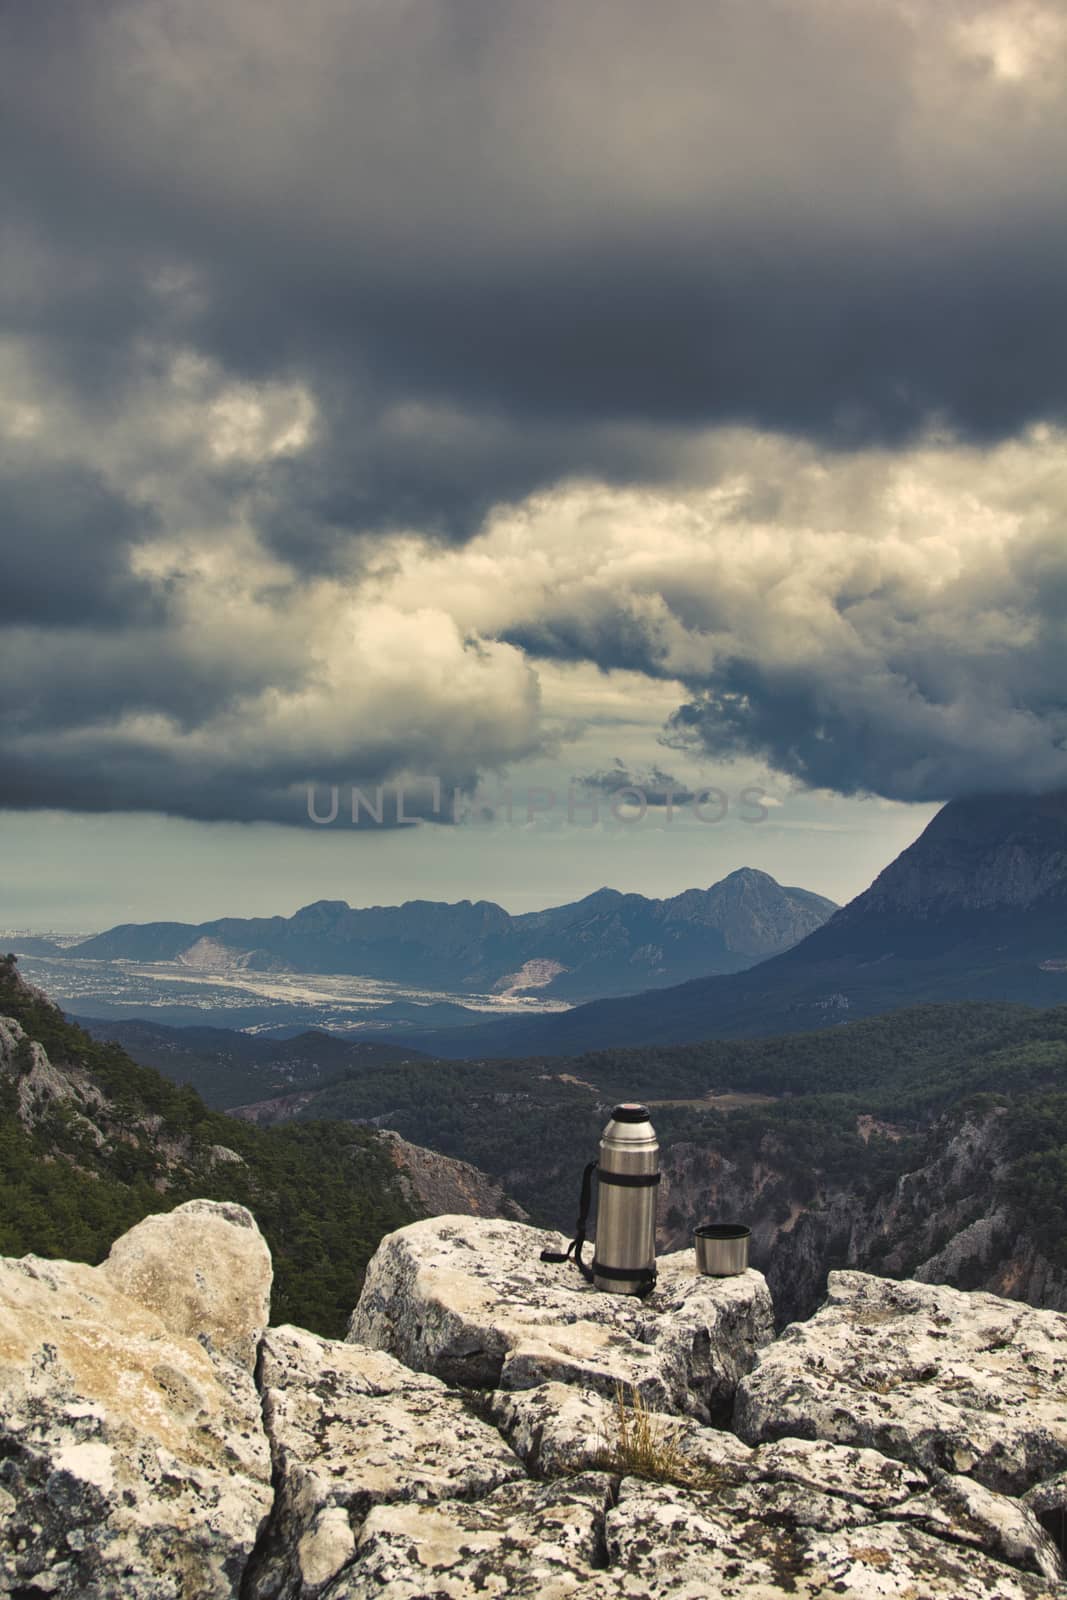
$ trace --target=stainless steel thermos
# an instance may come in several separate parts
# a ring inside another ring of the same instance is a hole
[[[609,1293],[628,1294],[647,1293],[655,1279],[655,1225],[657,1189],[660,1179],[658,1142],[645,1106],[629,1103],[616,1106],[600,1141],[597,1169],[598,1192],[593,1277],[594,1286]]]
[[[585,1278],[602,1291],[618,1294],[647,1295],[656,1282],[655,1255],[656,1190],[660,1180],[658,1143],[646,1108],[633,1102],[616,1106],[600,1140],[599,1159],[588,1164],[583,1175],[579,1212],[575,1236],[564,1253],[544,1250],[540,1259],[557,1264],[572,1259]],[[590,1267],[582,1261],[594,1173],[599,1181],[594,1259]]]

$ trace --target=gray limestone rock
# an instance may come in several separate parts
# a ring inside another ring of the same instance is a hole
[[[196,1199],[167,1212],[150,1215],[118,1239],[99,1270],[117,1288],[156,1311],[172,1334],[197,1340],[210,1349],[253,1370],[258,1339],[269,1320],[272,1265],[269,1250],[249,1210],[237,1204]]]
[[[255,1384],[249,1371],[224,1357],[213,1357],[197,1340],[172,1333],[158,1312],[121,1292],[100,1268],[28,1258],[0,1261],[0,1495],[4,1511],[0,1528],[0,1593],[89,1597],[93,1600],[231,1600],[271,1504],[270,1461]]]
[[[541,1249],[562,1250],[562,1237],[513,1222],[448,1215],[413,1224],[384,1238],[368,1268],[364,1289],[350,1324],[348,1338],[387,1350],[412,1367],[464,1385],[519,1391],[553,1380],[583,1386],[612,1397],[618,1382],[634,1387],[651,1407],[706,1419],[726,1413],[739,1379],[752,1367],[757,1349],[772,1337],[772,1306],[763,1276],[752,1271],[722,1280],[698,1275],[692,1250],[661,1257],[657,1290],[646,1300],[597,1292],[570,1263],[549,1266],[540,1260]]]
[[[1018,1570],[977,1550],[899,1521],[881,1520],[877,1510],[813,1491],[793,1481],[698,1491],[625,1477],[613,1494],[611,1479],[588,1472],[538,1485],[508,1485],[475,1505],[456,1502],[378,1506],[366,1517],[354,1558],[324,1594],[324,1600],[504,1600],[699,1600],[785,1600],[786,1596],[850,1600],[1063,1600],[1067,1587]]]
[[[1031,1509],[1018,1500],[995,1493],[974,1480],[957,1475],[939,1474],[929,1490],[902,1504],[893,1515],[956,1543],[970,1544],[1010,1564],[1054,1581],[1064,1576],[1061,1558]]]
[[[1021,1572],[979,1552],[906,1525],[856,1513],[852,1520],[821,1521],[822,1509],[808,1491],[783,1485],[773,1502],[626,1480],[622,1483],[618,1505],[607,1514],[605,1531],[610,1568],[582,1591],[582,1600],[736,1600],[768,1600],[789,1595],[840,1600],[1038,1600],[1067,1594],[1067,1588]]]
[[[266,1331],[259,1368],[265,1421],[272,1448],[276,1500],[271,1529],[246,1579],[245,1600],[286,1600],[316,1596],[354,1556],[358,1531],[371,1508],[379,1504],[479,1500],[501,1485],[524,1477],[523,1467],[495,1430],[475,1416],[438,1379],[409,1370],[387,1354],[349,1343],[333,1342],[289,1326]]]
[[[552,1236],[513,1223],[452,1217],[417,1224],[383,1240],[352,1326],[374,1335],[374,1348],[286,1327],[261,1330],[270,1278],[269,1256],[250,1215],[240,1207],[197,1202],[131,1229],[101,1268],[36,1260],[0,1261],[0,1595],[94,1600],[768,1600],[1067,1600],[1067,1584],[1054,1542],[1067,1520],[1067,1318],[985,1295],[837,1273],[824,1311],[765,1349],[770,1307],[758,1274],[722,1281],[697,1278],[690,1253],[666,1258],[651,1302],[595,1293],[569,1267],[545,1268],[537,1257]],[[706,1424],[758,1356],[739,1390],[737,1414],[748,1441]],[[642,1448],[626,1450],[619,1424],[646,1429]]]
[[[531,1472],[543,1479],[586,1470],[619,1470],[619,1407],[595,1392],[553,1381],[528,1391],[500,1391],[492,1397],[492,1418]],[[755,1453],[729,1433],[701,1425],[694,1419],[666,1413],[650,1413],[648,1421],[655,1438],[683,1472],[696,1480],[709,1476],[737,1476]]]
[[[770,1526],[777,1523],[825,1531],[899,1520],[951,1542],[970,1545],[1001,1562],[1055,1581],[1063,1576],[1058,1554],[1032,1512],[1017,1500],[1002,1496],[967,1478],[925,1471],[869,1450],[822,1441],[787,1438],[750,1449],[732,1435],[702,1426],[692,1419],[654,1413],[645,1418],[653,1441],[655,1473],[683,1489],[709,1489],[716,1513]],[[591,1468],[621,1469],[635,1478],[647,1475],[619,1455],[619,1419],[616,1407],[594,1393],[552,1383],[532,1391],[495,1395],[493,1417],[529,1468],[543,1478]]]
[[[356,1558],[325,1593],[324,1600],[494,1600],[556,1600],[590,1593],[589,1582],[605,1564],[604,1517],[611,1500],[611,1481],[606,1475],[591,1473],[543,1484],[506,1485],[475,1505],[454,1501],[432,1506],[416,1504],[378,1506],[368,1515],[359,1537]]]
[[[809,1322],[791,1326],[775,1344],[760,1353],[756,1369],[738,1387],[735,1416],[738,1434],[750,1443],[786,1436],[824,1439],[870,1447],[926,1469],[965,1474],[998,1491],[1016,1495],[1067,1466],[1067,1316],[978,1293],[913,1282],[895,1282],[853,1272],[831,1273],[827,1303]]]

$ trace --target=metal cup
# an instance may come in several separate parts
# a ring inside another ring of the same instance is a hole
[[[747,1270],[750,1230],[747,1226],[736,1224],[705,1224],[696,1228],[694,1235],[697,1269],[701,1275],[724,1276],[741,1274]]]

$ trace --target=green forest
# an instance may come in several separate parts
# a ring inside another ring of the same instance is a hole
[[[16,1073],[0,1075],[0,1253],[14,1257],[28,1252],[95,1263],[103,1259],[115,1238],[147,1214],[169,1209],[192,1197],[237,1201],[251,1208],[270,1247],[274,1261],[273,1321],[292,1321],[330,1336],[341,1336],[360,1290],[366,1264],[383,1234],[412,1220],[415,1213],[400,1191],[396,1169],[381,1141],[369,1130],[346,1123],[308,1122],[266,1131],[206,1108],[196,1092],[135,1063],[116,1045],[97,1043],[19,982],[13,962],[0,962],[0,1016],[13,1016],[59,1068],[73,1069],[103,1093],[104,1104],[88,1113],[73,1100],[56,1099],[27,1127],[18,1114],[19,1073],[29,1069],[30,1055],[24,1040],[17,1053]],[[215,1146],[241,1158],[218,1160]]]
[[[25,1042],[16,1053],[15,1072],[0,1076],[0,1251],[99,1261],[116,1236],[145,1215],[195,1196],[235,1200],[253,1209],[276,1263],[273,1315],[336,1337],[342,1333],[380,1236],[415,1216],[374,1125],[391,1127],[415,1143],[471,1162],[500,1180],[537,1222],[570,1231],[576,1217],[578,1181],[615,1100],[647,1100],[664,1147],[684,1143],[719,1150],[740,1164],[770,1159],[779,1178],[765,1200],[785,1216],[792,1202],[815,1204],[833,1186],[873,1198],[934,1155],[954,1121],[975,1109],[999,1106],[1010,1166],[991,1199],[1015,1207],[1030,1234],[1053,1262],[1067,1267],[1067,1010],[967,1002],[921,1006],[830,1028],[774,1038],[589,1053],[577,1059],[434,1061],[369,1051],[321,1089],[294,1121],[266,1129],[207,1108],[196,1091],[134,1062],[120,1046],[91,1038],[20,982],[14,962],[0,963],[0,1015],[14,1016],[56,1064],[81,1074],[105,1099],[87,1118],[75,1100],[57,1099],[27,1124],[17,1113],[19,1074],[30,1066]],[[861,1138],[856,1119],[866,1113],[893,1129]],[[723,1096],[765,1096],[759,1103],[708,1100]],[[314,1041],[309,1035],[298,1044],[303,1062]],[[218,1159],[218,1146],[241,1159]]]
[[[1005,1193],[1032,1222],[1030,1231],[1053,1261],[1067,1262],[1067,1087],[1067,1008],[1041,1010],[1005,1003],[955,1002],[920,1006],[822,1030],[773,1038],[588,1053],[572,1061],[538,1058],[521,1061],[413,1062],[354,1071],[318,1092],[302,1116],[380,1120],[410,1139],[474,1163],[501,1180],[536,1219],[567,1230],[573,1225],[580,1168],[594,1153],[606,1115],[614,1101],[633,1098],[648,1102],[663,1146],[683,1141],[717,1149],[743,1163],[771,1150],[784,1195],[809,1203],[829,1186],[846,1186],[860,1196],[881,1193],[903,1173],[929,1159],[945,1136],[943,1118],[953,1120],[987,1103],[1006,1107],[1005,1135],[1015,1156]],[[861,1137],[856,1121],[864,1113],[894,1126],[894,1137]],[[730,1094],[771,1096],[770,1101],[722,1109],[706,1097]]]

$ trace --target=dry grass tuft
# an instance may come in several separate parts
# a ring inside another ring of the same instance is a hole
[[[605,1442],[599,1464],[607,1470],[659,1483],[671,1483],[690,1488],[709,1489],[718,1486],[719,1474],[709,1468],[701,1468],[687,1457],[679,1446],[672,1420],[649,1410],[637,1387],[630,1386],[628,1399],[625,1384],[616,1382],[615,1439]]]

